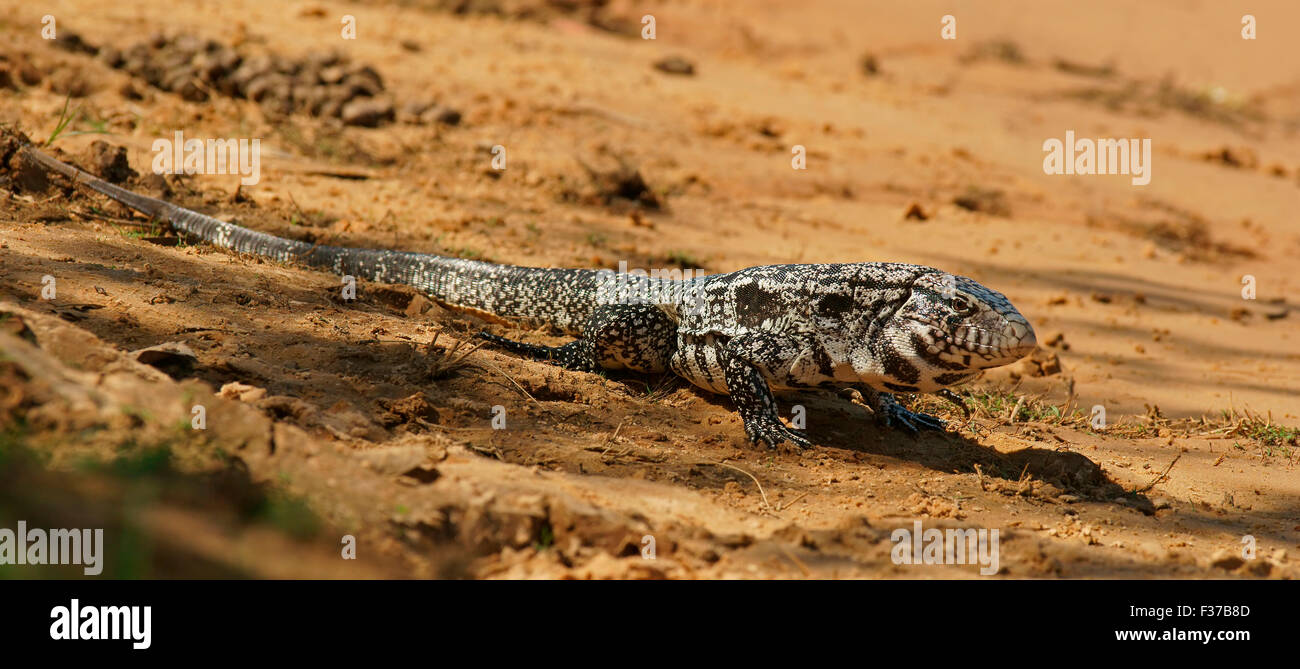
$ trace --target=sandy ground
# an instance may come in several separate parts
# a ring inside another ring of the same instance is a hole
[[[11,169],[0,207],[0,288],[8,442],[37,459],[11,457],[0,526],[19,512],[124,527],[151,540],[118,551],[136,561],[113,575],[320,577],[980,578],[978,565],[896,565],[889,558],[894,528],[988,528],[1001,532],[1000,577],[1294,578],[1300,571],[1300,486],[1295,428],[1300,427],[1300,349],[1294,261],[1300,254],[1300,86],[1288,27],[1300,21],[1296,3],[922,2],[684,0],[568,11],[539,2],[502,2],[503,12],[447,12],[438,2],[114,3],[71,1],[0,6],[1,66],[35,68],[41,80],[0,89],[0,121],[44,141],[73,90],[74,123],[53,145],[61,157],[89,167],[86,149],[97,140],[126,148],[131,168],[147,175],[155,137],[261,137],[262,182],[236,190],[238,175],[170,179],[173,201],[265,231],[326,243],[439,253],[542,266],[703,268],[711,273],[782,262],[905,261],[968,275],[1006,294],[1033,323],[1044,346],[1032,361],[988,373],[964,388],[972,417],[928,398],[919,403],[951,421],[948,433],[913,436],[879,427],[865,408],[822,394],[781,399],[805,407],[814,449],[770,452],[748,446],[730,403],[673,379],[567,372],[485,348],[444,370],[451,349],[481,328],[544,343],[563,339],[448,311],[405,288],[362,283],[355,303],[339,301],[337,277],[170,240],[123,225],[126,211],[64,184],[23,188]],[[55,48],[39,36],[43,13],[93,45],[129,46],[157,33],[191,35],[295,58],[333,48],[375,68],[396,101],[433,100],[462,112],[459,124],[397,122],[367,129],[220,95],[194,103],[90,56]],[[1151,138],[1153,177],[1044,175],[1042,142],[1070,131],[1081,137]],[[129,353],[167,342],[187,344],[197,361],[168,375]],[[612,199],[595,171],[634,167],[647,185],[642,200]],[[652,65],[672,55],[693,63],[693,75],[666,74]],[[207,430],[184,429],[196,402],[207,407]],[[357,537],[358,560],[339,560],[341,535]],[[1241,39],[1241,14],[1257,16],[1259,40]],[[641,14],[656,16],[657,40],[638,38]],[[957,40],[940,40],[940,16],[957,16]],[[356,16],[358,39],[339,39],[342,15]],[[1110,428],[1092,430],[1086,414],[1103,405]],[[57,277],[58,299],[41,300],[42,276]],[[1255,538],[1257,559],[1237,561],[1245,535]],[[807,170],[791,169],[792,146],[807,148]],[[507,169],[491,169],[494,145],[506,147]],[[1256,300],[1241,297],[1245,276],[1255,277]],[[507,429],[492,429],[494,407],[503,407]],[[165,464],[139,467],[162,448]],[[641,555],[652,536],[656,560]]]

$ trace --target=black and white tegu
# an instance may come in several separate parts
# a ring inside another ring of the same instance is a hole
[[[710,392],[728,394],[742,418],[749,440],[772,447],[783,441],[808,447],[807,437],[781,423],[772,390],[822,388],[858,391],[884,423],[911,429],[943,429],[943,421],[900,406],[891,393],[937,393],[986,369],[1010,364],[1035,350],[1035,330],[1005,296],[973,280],[924,266],[892,263],[803,264],[762,266],[680,281],[599,270],[518,267],[428,254],[314,245],[257,232],[117,187],[27,146],[22,152],[47,169],[61,173],[139,212],[169,221],[177,231],[224,248],[382,282],[407,284],[448,306],[491,313],[499,317],[552,325],[578,337],[558,348],[528,344],[485,333],[483,337],[507,349],[576,370],[627,369],[648,374],[669,371]]]

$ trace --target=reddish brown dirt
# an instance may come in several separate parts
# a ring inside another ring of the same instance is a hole
[[[172,200],[262,230],[325,243],[441,253],[541,266],[703,267],[712,273],[777,262],[908,261],[966,274],[1007,294],[1036,327],[1044,346],[1036,360],[981,376],[967,390],[1027,398],[1025,414],[983,399],[969,421],[942,402],[925,405],[952,421],[948,433],[912,436],[878,427],[866,409],[826,395],[785,398],[806,407],[814,449],[770,452],[749,447],[730,403],[670,379],[572,373],[484,348],[448,371],[438,361],[480,327],[535,341],[563,340],[447,311],[402,287],[362,284],[357,302],[339,301],[337,277],[204,247],[153,243],[115,221],[128,213],[63,183],[8,185],[0,202],[0,308],[11,328],[0,342],[8,439],[41,459],[14,465],[0,511],[138,530],[161,541],[116,576],[779,578],[978,578],[978,566],[909,566],[890,561],[891,530],[924,526],[999,529],[1001,577],[1295,578],[1300,531],[1300,490],[1294,428],[1300,425],[1300,369],[1294,260],[1300,253],[1300,83],[1289,68],[1296,51],[1279,26],[1300,21],[1294,2],[1250,3],[1262,38],[1242,41],[1236,4],[1012,2],[952,8],[943,3],[676,1],[645,9],[617,2],[595,14],[459,15],[402,3],[109,3],[69,0],[59,25],[96,45],[180,32],[299,57],[330,46],[375,67],[396,99],[434,98],[463,112],[461,123],[352,127],[221,96],[195,103],[39,38],[42,8],[0,8],[1,52],[17,83],[0,91],[0,121],[44,141],[73,90],[74,124],[53,147],[88,169],[92,141],[126,147],[129,166],[147,176],[155,137],[262,137],[262,183],[236,191],[236,175],[171,179]],[[1044,176],[1042,143],[1070,129],[1082,136],[1153,138],[1153,181],[1139,188],[1122,176]],[[173,377],[134,360],[129,351],[182,341],[197,359]],[[588,173],[621,164],[636,168],[649,190],[641,199],[608,198],[609,182]],[[1273,441],[1221,420],[1224,411],[1245,410],[1292,431]],[[167,466],[128,471],[83,466],[166,448]],[[1102,433],[1050,413],[1097,405],[1116,428]],[[653,67],[672,55],[694,64],[688,77]],[[642,12],[656,15],[658,40],[635,37]],[[122,501],[143,484],[161,492],[139,509]],[[958,15],[958,40],[939,40],[940,16]],[[207,430],[185,430],[194,403],[207,407]],[[359,39],[337,39],[342,14],[357,16]],[[1256,539],[1258,559],[1235,565],[1244,535]],[[342,535],[357,537],[358,560],[339,560]],[[808,170],[791,170],[791,146],[807,147]],[[1241,276],[1256,277],[1258,300],[1241,300]],[[492,145],[507,147],[507,169],[491,170]],[[42,276],[57,278],[58,298],[41,300]],[[504,407],[506,429],[492,429],[493,406]],[[654,537],[656,560],[640,556],[645,536]],[[41,83],[22,83],[23,66],[44,74]]]

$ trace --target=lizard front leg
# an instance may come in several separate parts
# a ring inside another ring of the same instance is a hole
[[[776,402],[764,372],[788,366],[787,360],[792,358],[801,350],[789,339],[763,333],[749,333],[729,340],[723,347],[718,357],[728,392],[742,419],[747,435],[753,444],[765,443],[768,448],[774,448],[783,441],[788,441],[801,448],[812,446],[811,442],[797,431],[787,427],[780,421]]]

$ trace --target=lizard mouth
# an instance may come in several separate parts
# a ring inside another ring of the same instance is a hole
[[[938,339],[959,350],[995,359],[1017,360],[1033,351],[1037,345],[1036,336],[1032,329],[1019,338],[1011,337],[1002,332],[976,328],[965,326],[963,336],[955,336],[939,331],[934,333]],[[987,338],[982,337],[974,338],[981,334],[988,334]]]

